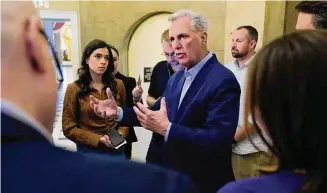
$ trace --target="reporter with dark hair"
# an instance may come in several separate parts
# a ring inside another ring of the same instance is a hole
[[[123,147],[115,149],[111,143],[108,133],[113,129],[118,129],[123,136],[126,136],[128,132],[128,127],[117,127],[116,121],[112,120],[106,120],[97,116],[89,105],[89,95],[95,95],[100,98],[106,99],[107,96],[105,91],[107,87],[113,91],[116,102],[126,107],[126,93],[124,85],[122,81],[114,78],[113,72],[114,68],[113,56],[110,48],[107,43],[101,40],[95,39],[90,42],[85,48],[82,56],[81,67],[78,71],[79,77],[77,81],[68,85],[65,95],[63,109],[62,120],[63,132],[66,137],[76,143],[78,151],[86,153],[100,153],[123,156],[124,152]]]

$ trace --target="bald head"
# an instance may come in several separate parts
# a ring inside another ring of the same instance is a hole
[[[1,1],[1,15],[2,17],[9,16],[6,18],[2,18],[3,22],[4,21],[9,19],[12,20],[19,18],[23,19],[22,18],[32,15],[32,14],[37,15],[37,12],[33,5],[32,1]]]
[[[50,132],[52,131],[52,126],[55,115],[56,95],[57,88],[54,70],[48,46],[47,40],[40,32],[42,29],[41,21],[36,10],[33,6],[32,2],[16,1],[18,2],[6,1],[1,1],[1,73],[1,83],[1,98],[15,104],[19,108],[34,118]]]
[[[32,2],[28,2],[22,1],[18,2],[12,1],[1,1],[1,26],[2,24],[1,31],[1,45],[2,49],[1,50],[5,52],[4,56],[8,56],[6,51],[12,50],[13,45],[18,43],[20,35],[23,33],[24,27],[24,23],[26,19],[32,16],[37,16],[37,12],[33,6]]]

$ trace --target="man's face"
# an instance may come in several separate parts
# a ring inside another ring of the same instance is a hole
[[[174,61],[174,51],[170,43],[171,42],[163,41],[162,44],[162,49],[167,61],[169,62],[167,63],[172,63],[170,62]]]
[[[313,15],[311,14],[300,12],[299,11],[296,27],[297,30],[316,29],[315,28],[313,25]]]
[[[200,45],[202,40],[199,34],[201,34],[193,31],[191,27],[191,23],[189,18],[187,17],[181,17],[171,23],[169,34],[173,50],[175,51],[176,57],[176,61],[177,59],[180,65],[187,67],[192,67],[196,64],[200,62],[202,59],[201,52],[203,48],[204,47]]]
[[[232,37],[232,45],[231,52],[233,57],[236,58],[241,58],[247,55],[249,51],[251,48],[251,43],[249,39],[248,32],[246,29],[241,29],[233,32]]]

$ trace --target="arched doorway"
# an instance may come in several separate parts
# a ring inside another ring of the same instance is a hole
[[[145,102],[149,86],[149,82],[144,82],[144,72],[145,68],[150,68],[154,67],[156,63],[160,61],[165,59],[163,53],[162,55],[161,43],[160,41],[162,32],[167,29],[169,25],[168,20],[169,13],[165,13],[163,14],[159,14],[152,16],[141,23],[134,32],[131,38],[129,43],[128,56],[128,62],[129,76],[133,77],[137,80],[140,75],[142,83],[142,88],[144,89],[143,100]],[[133,149],[132,156],[134,160],[140,161],[144,161],[145,159],[152,133],[153,132],[148,131],[143,128],[135,127],[135,131],[138,138],[138,142],[133,144]]]

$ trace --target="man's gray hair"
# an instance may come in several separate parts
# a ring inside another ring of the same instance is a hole
[[[191,25],[193,29],[195,32],[204,31],[208,31],[209,26],[209,22],[207,18],[206,17],[191,10],[183,9],[182,9],[170,15],[168,19],[169,22],[172,22],[182,17],[189,17],[189,18],[191,21]]]

